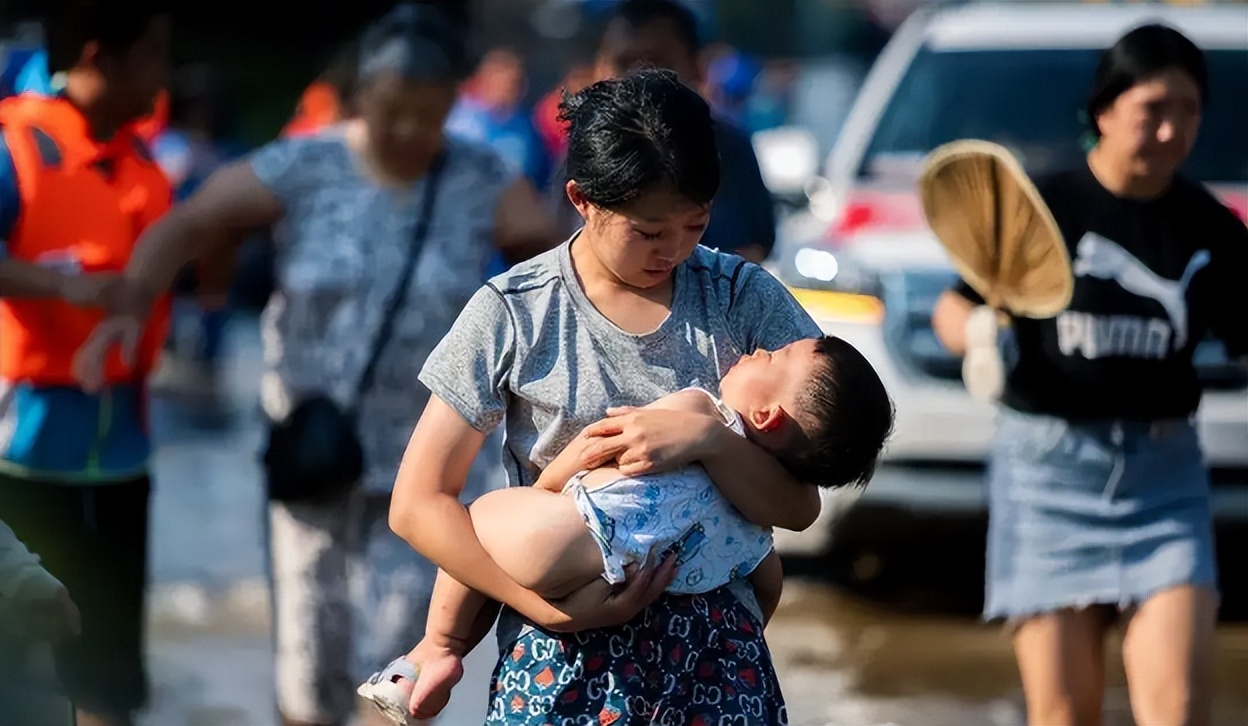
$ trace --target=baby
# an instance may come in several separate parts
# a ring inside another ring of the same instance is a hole
[[[666,592],[682,594],[707,593],[743,576],[753,585],[766,621],[778,606],[783,576],[769,530],[746,521],[719,492],[703,468],[697,465],[629,478],[611,465],[579,472],[579,447],[568,447],[545,468],[534,487],[515,487],[489,492],[471,504],[470,514],[477,536],[490,557],[518,583],[554,601],[603,576],[612,584],[624,581],[624,567],[657,561],[670,551],[677,557],[677,572]],[[760,350],[739,360],[720,380],[721,400],[696,387],[662,397],[645,408],[700,412],[716,417],[733,430],[769,451],[800,480],[824,487],[867,484],[892,425],[892,405],[877,374],[856,349],[837,337],[801,340],[774,352]],[[397,724],[405,724],[416,670],[407,659],[400,657],[357,689]],[[440,687],[448,691],[457,679],[451,676]]]

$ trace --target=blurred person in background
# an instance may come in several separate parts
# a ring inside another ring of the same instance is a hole
[[[696,18],[688,8],[673,0],[622,0],[610,11],[596,55],[594,76],[596,80],[618,77],[647,66],[671,70],[694,89],[702,86],[702,75],[697,61],[700,48]],[[752,262],[762,262],[771,252],[775,239],[775,214],[772,198],[763,180],[749,135],[730,121],[717,117],[713,126],[721,162],[721,183],[709,225],[702,239],[702,245],[739,255]],[[583,222],[569,202],[560,183],[551,185],[550,198],[565,232],[571,234]]]
[[[39,48],[27,53],[21,53],[5,62],[22,63],[14,74],[12,94],[28,93],[52,96],[64,91],[65,75],[62,71],[54,75],[49,70],[47,50]],[[165,127],[169,112],[169,98],[167,90],[162,88],[158,93],[151,112],[134,124],[134,132],[150,146]]]
[[[81,611],[81,633],[55,648],[56,671],[76,709],[79,726],[125,726],[148,697],[142,637],[148,525],[150,437],[146,426],[146,379],[155,366],[167,319],[167,301],[160,301],[135,324],[141,341],[135,367],[108,359],[93,393],[79,388],[71,367],[74,352],[104,315],[86,307],[106,304],[140,232],[168,209],[172,191],[135,127],[138,119],[149,114],[168,73],[170,21],[156,2],[68,0],[54,4],[47,17],[48,63],[62,81],[56,95],[25,93],[0,102],[0,323],[0,497],[4,520],[71,592]],[[0,660],[22,660],[26,649],[3,642]]]
[[[358,49],[354,43],[349,43],[335,54],[321,74],[302,93],[292,117],[283,128],[279,136],[286,138],[312,135],[346,120],[354,115],[352,106],[355,95],[359,62]]]
[[[715,53],[705,54],[703,76],[703,92],[719,117],[747,131],[751,131],[748,122],[748,103],[754,89],[755,81],[761,71],[760,65],[750,56],[722,43]]]
[[[208,64],[198,63],[179,68],[173,75],[170,92],[168,123],[152,143],[152,152],[175,188],[175,201],[185,200],[219,167],[244,154],[243,143],[235,137],[227,92],[219,73]]]
[[[1208,97],[1203,53],[1178,31],[1155,24],[1131,30],[1102,56],[1087,112],[1095,143],[1083,166],[1037,183],[1067,242],[1076,283],[1069,309],[1050,319],[1012,318],[1013,348],[988,474],[990,522],[985,617],[1010,622],[1031,724],[1100,724],[1105,676],[1103,646],[1108,627],[1124,621],[1123,656],[1132,710],[1138,724],[1209,724],[1211,719],[1214,638],[1218,598],[1209,481],[1193,420],[1201,395],[1192,352],[1208,331],[1224,341],[1229,355],[1248,365],[1248,228],[1202,187],[1177,173],[1194,145]],[[966,322],[981,300],[964,281],[939,299],[932,324],[947,348],[960,355],[967,349]]]
[[[533,112],[533,124],[541,139],[549,159],[554,160],[562,159],[567,149],[567,135],[565,125],[559,121],[559,107],[565,95],[574,95],[593,81],[593,66],[590,60],[574,60],[569,65],[562,79],[536,103]]]
[[[795,87],[800,71],[796,62],[784,59],[778,59],[765,62],[753,82],[752,88],[745,102],[745,126],[752,134],[789,124],[793,108]]]
[[[153,296],[166,289],[185,262],[250,232],[283,222],[284,232],[276,236],[276,290],[261,318],[266,370],[261,389],[264,409],[273,422],[285,422],[299,401],[326,395],[341,409],[353,409],[365,466],[362,480],[349,491],[269,502],[269,541],[274,602],[278,704],[283,724],[345,724],[355,708],[355,683],[422,637],[436,568],[388,528],[390,494],[407,441],[431,394],[415,376],[480,284],[486,262],[496,250],[515,262],[554,245],[553,226],[533,186],[486,147],[446,135],[443,130],[467,62],[462,29],[430,5],[400,5],[367,30],[360,44],[355,117],[314,135],[274,141],[247,159],[216,171],[186,202],[145,234],[126,273],[127,298],[81,353],[80,372],[90,383],[112,343],[131,334]],[[415,268],[369,387],[357,390],[412,251],[418,246]],[[499,445],[494,443],[475,462],[466,492],[474,497],[500,478]]]
[[[448,118],[447,131],[454,135],[489,145],[517,172],[524,174],[538,190],[545,188],[550,172],[551,163],[532,123],[528,110],[522,106],[528,83],[523,59],[513,49],[496,47],[485,54],[474,73],[461,87],[460,95]]]
[[[312,136],[333,128],[355,116],[354,108],[359,60],[357,43],[350,42],[336,52],[320,75],[309,84],[300,95],[293,114],[280,131],[279,138],[290,139]],[[267,305],[275,290],[274,270],[276,251],[273,236],[284,234],[285,225],[280,222],[270,228],[259,230],[248,236],[238,249],[234,263],[229,302],[236,309],[259,311]]]
[[[215,169],[244,154],[243,144],[234,136],[228,96],[218,72],[208,65],[200,63],[186,66],[175,71],[171,85],[168,123],[151,144],[154,156],[175,189],[175,201],[185,200]],[[166,352],[160,371],[152,383],[155,388],[175,387],[202,397],[205,403],[218,403],[218,366],[222,340],[229,314],[228,294],[234,263],[233,254],[219,254],[204,263],[185,270],[176,288],[180,298],[174,302],[173,330],[166,343]],[[190,334],[184,332],[187,321],[194,321]]]
[[[524,174],[539,192],[546,187],[551,171],[551,161],[526,109],[522,106],[528,83],[523,59],[511,48],[497,48],[485,53],[474,74],[460,87],[460,94],[448,118],[446,129],[449,134],[490,146],[516,173]],[[500,254],[496,254],[487,266],[482,279],[486,279],[507,270],[507,260]]]

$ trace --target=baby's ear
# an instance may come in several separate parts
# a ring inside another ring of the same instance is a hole
[[[780,429],[790,417],[780,405],[769,405],[752,410],[750,414],[750,422],[753,428],[761,432],[771,432]]]

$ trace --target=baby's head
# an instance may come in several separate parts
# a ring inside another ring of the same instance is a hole
[[[833,335],[799,341],[772,352],[760,350],[739,360],[720,381],[722,401],[744,418],[748,437],[771,452],[797,479],[824,487],[864,486],[870,479],[893,424],[893,405],[878,375],[865,358],[847,342]]]

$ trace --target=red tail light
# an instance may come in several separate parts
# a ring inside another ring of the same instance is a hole
[[[1224,185],[1226,186],[1211,185],[1210,191],[1244,223],[1248,225],[1248,192],[1243,191],[1241,186]]]
[[[851,193],[834,220],[828,226],[824,234],[824,240],[832,246],[838,246],[856,235],[867,232],[912,231],[922,229],[926,224],[917,194],[860,190]]]

